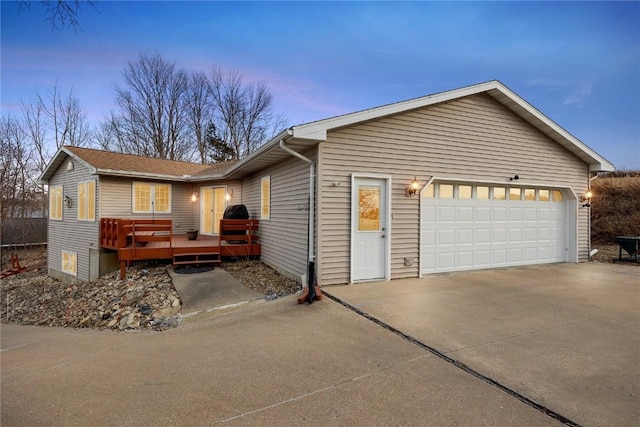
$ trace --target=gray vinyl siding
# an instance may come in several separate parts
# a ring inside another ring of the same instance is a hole
[[[419,196],[405,197],[405,189],[415,175],[423,186],[431,176],[457,178],[463,181],[483,181],[508,182],[508,178],[516,174],[520,177],[519,184],[525,183],[564,187],[569,186],[579,198],[588,188],[588,165],[553,141],[486,94],[479,94],[330,132],[326,142],[321,143],[320,158],[319,192],[322,200],[319,210],[321,240],[318,259],[321,284],[348,283],[350,271],[350,186],[352,173],[392,175],[391,278],[415,277],[419,275],[418,261],[408,267],[404,266],[404,257],[417,261],[419,256]],[[578,209],[578,261],[588,260],[588,209]]]
[[[92,180],[96,181],[96,205],[99,199],[99,183],[96,176],[90,174],[90,172],[81,162],[73,161],[74,170],[67,170],[67,166],[70,160],[66,159],[59,167],[48,182],[49,186],[63,186],[63,197],[68,196],[72,199],[71,209],[62,204],[63,221],[55,220],[49,220],[48,231],[48,269],[50,275],[64,281],[87,281],[97,277],[98,272],[90,272],[89,257],[90,249],[99,249],[99,227],[97,209],[96,210],[96,221],[78,221],[77,215],[78,199],[78,183]],[[77,277],[62,272],[62,250],[77,254]]]
[[[192,227],[198,227],[198,201],[194,206],[190,200],[195,187],[192,183],[172,182],[114,177],[100,176],[101,190],[100,217],[140,219],[173,219],[173,232],[177,234],[184,233]],[[132,201],[133,181],[144,181],[154,183],[171,183],[171,213],[132,213]]]
[[[271,212],[270,219],[260,221],[261,248],[261,261],[299,282],[306,273],[308,245],[308,216],[309,164],[291,156],[288,160],[254,175],[243,180],[242,203],[246,205],[252,218],[260,218],[261,188],[261,178],[269,174],[271,185]],[[312,160],[316,157],[313,150],[302,154]]]

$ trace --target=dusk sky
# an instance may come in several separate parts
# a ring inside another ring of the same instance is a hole
[[[37,89],[44,96],[56,83],[64,95],[72,89],[93,127],[114,107],[114,83],[122,83],[122,73],[127,63],[136,61],[140,52],[158,53],[185,70],[209,70],[213,64],[238,70],[249,81],[263,81],[274,95],[275,107],[293,125],[497,79],[620,169],[640,169],[640,2],[229,2],[98,2],[95,9],[85,6],[78,18],[83,30],[76,32],[69,28],[52,29],[36,1],[29,10],[18,12],[16,1],[1,1],[1,113],[19,115],[19,101],[32,99]]]

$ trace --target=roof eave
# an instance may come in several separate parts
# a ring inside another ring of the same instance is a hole
[[[203,175],[197,176],[199,181],[219,179],[223,179],[228,178],[239,172],[254,161],[267,152],[278,146],[280,139],[288,139],[291,138],[290,129],[285,129],[269,141],[261,146],[255,151],[225,171],[224,173],[212,175]]]
[[[507,87],[501,83],[496,81],[496,85],[495,89],[502,95],[506,96],[517,107],[515,108],[499,96],[496,96],[496,92],[488,92],[492,97],[535,127],[541,131],[589,165],[589,171],[596,172],[615,171],[615,166],[570,133],[549,118]],[[533,116],[533,120],[529,117]]]
[[[101,175],[105,175],[118,177],[137,178],[142,178],[157,179],[169,181],[182,182],[190,182],[199,179],[195,179],[196,177],[189,175],[179,176],[162,174],[142,172],[136,172],[119,170],[105,169],[96,169],[94,174]]]
[[[96,174],[96,168],[81,158],[76,155],[65,147],[62,145],[54,155],[38,179],[39,184],[46,185],[51,177],[60,166],[64,160],[65,155],[75,160],[80,162],[89,169],[90,174]]]
[[[328,131],[379,118],[425,107],[431,105],[436,104],[502,87],[505,87],[499,82],[495,80],[462,88],[434,94],[422,97],[347,114],[292,127],[292,135],[298,139],[305,139],[318,142],[326,140]]]

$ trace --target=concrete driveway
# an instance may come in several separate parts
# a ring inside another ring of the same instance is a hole
[[[328,298],[310,305],[296,305],[296,295],[270,302],[256,301],[230,312],[192,316],[178,328],[162,332],[113,332],[0,324],[1,426],[117,426],[126,425],[181,426],[227,425],[484,426],[556,426],[559,421],[488,382],[441,359],[422,347]],[[558,266],[329,288],[325,289],[372,313],[506,385],[583,425],[638,425],[638,269],[602,265]]]
[[[628,265],[590,263],[581,265],[565,264],[479,272],[324,288],[328,293],[456,361],[576,423],[587,426],[621,426],[640,425],[640,267]]]
[[[390,426],[549,426],[560,425],[557,421],[447,363],[409,342],[327,298],[311,305],[297,305],[295,295],[272,302],[254,302],[232,312],[189,318],[190,322],[168,331],[131,333],[12,325],[1,324],[1,426],[197,426],[216,425],[331,426]]]

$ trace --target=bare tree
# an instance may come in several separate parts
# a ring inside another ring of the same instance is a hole
[[[38,183],[38,178],[45,169],[53,154],[61,145],[85,145],[89,143],[91,134],[79,103],[71,91],[64,99],[55,84],[46,98],[36,91],[35,96],[28,100],[21,99],[21,115],[18,119],[11,116],[2,116],[2,153],[3,213],[12,216],[30,216],[36,213],[46,214],[48,206],[45,187]],[[7,194],[15,195],[7,198]]]
[[[90,141],[91,137],[91,133],[86,121],[86,116],[82,110],[78,99],[73,95],[73,88],[63,100],[56,82],[45,100],[37,91],[36,94],[41,109],[49,117],[49,124],[53,132],[56,149],[64,145],[79,146],[86,146]]]
[[[129,63],[123,74],[125,86],[115,85],[117,112],[113,113],[109,119],[112,129],[117,135],[115,142],[118,149],[123,152],[173,160],[189,160],[193,152],[189,143],[185,102],[188,84],[188,76],[186,72],[176,68],[175,63],[170,62],[158,54],[149,55],[141,53],[137,61]]]
[[[46,115],[43,106],[38,97],[36,101],[27,102],[21,99],[22,121],[19,125],[25,140],[32,154],[32,159],[35,163],[37,168],[40,172],[44,171],[45,167],[51,156],[48,142],[46,137],[47,133]]]
[[[245,83],[241,74],[234,70],[225,72],[220,67],[214,66],[211,72],[209,89],[215,108],[215,121],[218,136],[234,149],[234,158],[239,159],[254,151],[276,133],[284,123],[282,117],[274,114],[273,107],[273,98],[264,83]]]
[[[204,164],[207,160],[208,145],[206,137],[208,124],[211,122],[213,114],[211,100],[209,96],[207,75],[203,72],[194,72],[190,74],[186,97],[186,104],[188,119],[192,134],[195,140],[200,162]]]
[[[78,19],[78,15],[83,5],[87,5],[97,10],[95,4],[95,0],[41,0],[37,2],[28,0],[18,0],[18,11],[30,10],[33,3],[38,3],[45,9],[45,21],[50,23],[53,31],[57,29],[59,24],[63,27],[71,27],[77,32],[81,27]]]
[[[0,174],[0,179],[2,183],[1,196],[1,219],[22,217],[23,218],[29,217],[36,211],[40,209],[39,198],[36,184],[37,172],[32,161],[29,148],[25,142],[25,136],[18,121],[9,115],[0,120],[0,163],[2,167]]]

